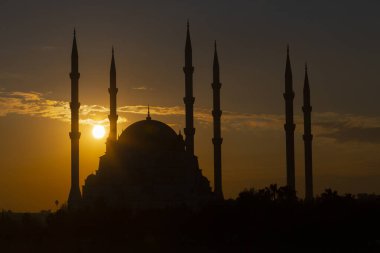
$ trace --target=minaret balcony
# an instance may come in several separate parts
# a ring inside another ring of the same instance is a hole
[[[71,72],[70,74],[70,78],[73,79],[79,79],[80,77],[80,73]]]
[[[220,82],[213,82],[212,84],[212,88],[215,89],[220,89],[222,85]]]
[[[78,110],[80,107],[80,103],[72,102],[70,102],[70,109],[74,110]]]
[[[293,100],[295,95],[296,94],[292,91],[290,92],[286,91],[288,92],[283,93],[283,96],[285,100]]]
[[[79,139],[81,135],[81,133],[79,132],[71,132],[69,133],[70,139]]]
[[[311,134],[304,134],[303,136],[303,140],[306,141],[312,141],[313,139],[313,135]]]
[[[184,97],[183,100],[185,104],[194,104],[195,100],[195,97]]]
[[[302,108],[303,112],[311,112],[312,111],[312,107],[310,106],[303,106]]]
[[[109,93],[111,94],[115,94],[116,95],[118,91],[118,88],[108,88]]]
[[[220,118],[222,114],[222,111],[220,110],[216,110],[214,111],[213,109],[212,113],[213,117]]]
[[[221,145],[223,141],[223,138],[213,138],[212,141],[214,145]]]
[[[183,67],[183,70],[185,74],[193,74],[194,70],[194,67],[192,66],[187,66]]]
[[[291,124],[287,123],[285,125],[284,123],[284,128],[286,132],[290,132],[288,131],[294,132],[296,125],[293,123],[294,124],[290,123]]]

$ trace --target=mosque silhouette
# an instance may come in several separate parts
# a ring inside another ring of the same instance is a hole
[[[219,73],[219,64],[216,43],[215,44],[213,66],[213,81],[211,85],[213,92],[213,136],[212,140],[214,148],[214,189],[212,190],[208,179],[202,175],[194,149],[194,137],[195,133],[193,112],[194,112],[193,80],[192,49],[188,22],[185,49],[185,64],[183,68],[185,76],[185,97],[184,97],[186,125],[184,129],[185,138],[165,123],[152,119],[149,110],[146,119],[132,124],[117,137],[117,102],[116,67],[113,47],[110,71],[110,86],[108,90],[110,97],[110,131],[106,143],[106,153],[100,157],[98,170],[87,177],[81,191],[79,183],[79,141],[80,137],[79,126],[79,82],[78,53],[75,29],[74,34],[71,58],[71,100],[70,104],[71,112],[71,130],[70,134],[71,144],[71,186],[68,201],[68,208],[105,206],[112,207],[145,208],[158,208],[184,205],[194,207],[214,201],[219,201],[224,199],[222,187],[222,155],[221,148],[223,140],[221,136],[221,126],[220,93],[221,85]],[[295,193],[294,139],[293,104],[294,94],[292,86],[292,76],[288,46],[285,76],[285,91],[284,95],[286,110],[286,122],[284,126],[286,134],[287,186]],[[313,199],[312,180],[312,148],[310,92],[307,71],[305,67],[304,104],[304,127],[306,190],[306,199]]]

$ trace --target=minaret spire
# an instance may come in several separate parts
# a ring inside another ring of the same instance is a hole
[[[148,110],[146,120],[151,120],[150,111],[150,107],[148,103]]]
[[[215,40],[214,49],[213,72],[213,81],[212,85],[213,93],[213,109],[212,113],[213,117],[213,137],[212,141],[214,146],[214,191],[219,199],[223,199],[222,182],[222,172],[221,151],[221,147],[223,140],[221,137],[221,118],[222,112],[220,109],[220,89],[222,85],[220,82],[219,69],[219,62],[217,52],[216,42]]]
[[[194,136],[195,132],[193,116],[193,106],[195,99],[193,96],[193,76],[194,68],[192,64],[192,49],[190,36],[189,25],[189,20],[187,23],[187,32],[185,50],[185,65],[183,69],[185,76],[185,95],[184,100],[185,106],[186,122],[186,126],[184,130],[185,136],[186,136],[185,141],[186,151],[192,155],[194,155]]]
[[[287,54],[285,74],[285,93],[283,94],[285,101],[285,107],[286,121],[284,127],[286,134],[286,158],[287,180],[287,185],[291,190],[295,191],[295,171],[294,138],[294,133],[295,127],[293,115],[293,104],[294,96],[292,74],[289,52],[289,44],[287,47]]]
[[[313,186],[312,163],[312,144],[313,136],[311,132],[311,115],[312,107],[310,103],[310,89],[309,84],[307,64],[305,64],[305,75],[303,91],[303,106],[302,108],[304,116],[304,133],[303,138],[304,142],[305,160],[305,200],[313,200]]]
[[[80,76],[78,62],[78,53],[76,39],[76,33],[74,28],[74,33],[72,49],[71,60],[71,71],[70,75],[71,81],[71,100],[70,104],[71,114],[71,131],[69,134],[71,141],[71,186],[68,201],[68,208],[75,208],[79,206],[81,201],[81,194],[79,186],[79,141],[81,133],[79,131],[79,110],[80,104],[78,99],[79,95],[79,80]]]
[[[106,151],[107,153],[111,152],[112,148],[114,145],[117,139],[117,122],[118,118],[117,111],[117,95],[118,89],[116,86],[116,68],[114,54],[114,48],[112,45],[112,53],[110,71],[110,86],[108,89],[110,96],[110,113],[108,117],[110,122],[110,130],[106,145]]]
[[[79,69],[78,62],[78,54],[76,38],[76,31],[74,28],[73,37],[72,51],[71,56],[71,73],[78,73],[78,67]]]

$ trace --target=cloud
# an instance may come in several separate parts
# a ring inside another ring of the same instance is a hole
[[[69,122],[71,117],[70,113],[69,102],[54,100],[46,98],[44,94],[37,92],[18,92],[0,91],[0,116],[5,116],[9,114],[30,115],[28,116],[48,118]],[[239,113],[235,112],[227,111],[223,113],[223,127],[226,129],[235,129],[235,130],[255,128],[269,128],[274,129],[282,126],[282,115],[258,114]],[[99,105],[87,105],[83,104],[80,108],[80,123],[92,125],[97,124],[108,124],[108,120],[107,116],[109,112],[109,108]],[[183,106],[151,106],[150,111],[152,115],[163,116],[171,116],[173,117],[184,116],[184,110]],[[118,107],[119,123],[126,122],[125,114],[139,114],[146,115],[147,111],[147,106],[143,105],[130,105]],[[212,119],[211,110],[206,108],[195,108],[194,116],[196,120],[206,125],[212,123]],[[170,124],[179,125],[173,122]]]
[[[156,115],[164,116],[173,115],[184,115],[184,111],[182,107],[176,106],[169,107],[157,106],[150,106],[150,113]],[[147,114],[147,106],[145,105],[133,105],[131,106],[123,106],[118,108],[118,112],[124,113],[143,114]]]
[[[256,129],[277,130],[282,129],[284,119],[283,115],[273,114],[261,114],[239,113],[229,111],[225,111],[222,115],[223,119],[223,123],[224,121],[227,128],[238,130]]]
[[[339,114],[331,112],[327,113],[318,113],[313,125],[318,131],[320,137],[330,138],[342,143],[351,142],[378,143],[380,143],[380,117],[375,117],[363,116],[348,114]]]
[[[312,118],[312,130],[315,137],[322,138],[328,138],[340,142],[355,142],[380,143],[380,117],[374,117],[346,114],[340,114],[332,112],[325,112],[323,113],[313,113]],[[70,122],[71,117],[69,103],[65,101],[54,100],[46,98],[46,95],[38,92],[7,91],[1,88],[0,93],[0,118],[10,114],[15,114],[54,119],[66,122]],[[280,114],[259,114],[243,113],[228,111],[224,111],[222,115],[222,126],[224,131],[253,131],[260,130],[283,131],[284,115]],[[99,124],[104,125],[108,125],[108,120],[109,108],[99,105],[89,105],[83,104],[80,108],[80,124],[91,125]],[[168,120],[172,126],[180,126],[185,113],[183,106],[151,106],[150,111],[151,115],[155,116],[172,117]],[[127,114],[147,114],[147,106],[143,105],[129,105],[118,107],[119,118],[118,123],[122,123],[127,122]],[[195,108],[194,113],[195,120],[201,124],[207,126],[212,124],[212,119],[211,109],[205,108]],[[296,130],[298,134],[302,134],[303,130],[303,120],[302,115],[295,115]]]
[[[132,87],[132,90],[145,91],[153,91],[154,89],[153,88],[149,88],[145,86],[139,86],[137,87]]]
[[[65,101],[61,101],[48,99],[41,93],[37,92],[10,92],[1,90],[0,93],[0,116],[5,116],[9,114],[15,114],[54,119],[66,122],[70,122],[71,115],[70,110],[69,103]],[[104,107],[96,105],[82,105],[80,109],[80,123],[89,125],[100,124],[105,124],[109,121],[106,115],[108,109]],[[118,122],[126,122],[126,117],[120,117]]]
[[[260,128],[271,129],[275,129],[282,128],[283,122],[283,115],[267,114],[257,114],[241,113],[229,111],[224,111],[222,116],[223,122],[223,127],[226,129],[231,129],[238,130]],[[168,116],[184,116],[185,111],[183,106],[173,106],[169,107],[157,106],[151,106],[150,111],[151,115]],[[195,119],[205,124],[211,124],[213,120],[212,116],[211,109],[203,108],[195,108],[194,115]],[[147,111],[147,106],[136,105],[134,106],[124,106],[118,108],[118,112],[124,113],[141,114],[146,115]]]
[[[67,102],[51,100],[44,98],[42,94],[37,92],[14,92],[0,91],[0,116],[5,116],[9,114],[14,114],[27,115],[46,118],[59,119],[66,121],[70,120],[69,110],[69,106]]]
[[[148,89],[144,86],[139,86],[141,87],[132,87],[133,90],[146,90]]]
[[[345,143],[348,142],[357,142],[376,143],[380,143],[380,127],[369,128],[357,127],[349,127],[343,128],[343,126],[340,130],[323,136],[327,137],[332,138],[339,142]]]
[[[9,96],[12,97],[23,99],[27,101],[39,101],[42,94],[37,92],[11,92],[10,91]]]

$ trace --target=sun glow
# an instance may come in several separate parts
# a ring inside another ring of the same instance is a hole
[[[105,135],[105,130],[104,126],[100,125],[95,125],[92,130],[92,134],[95,139],[100,139],[104,137]]]

